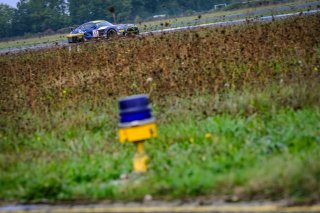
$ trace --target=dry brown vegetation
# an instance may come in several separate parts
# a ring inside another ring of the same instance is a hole
[[[64,105],[66,99],[74,105],[88,99],[91,104],[95,105],[107,98],[137,93],[149,93],[158,97],[165,97],[169,95],[177,96],[193,94],[215,94],[220,91],[255,86],[262,88],[271,83],[284,84],[295,82],[305,84],[308,79],[319,80],[319,57],[317,45],[320,41],[320,15],[304,16],[278,22],[271,22],[259,24],[249,23],[244,26],[234,26],[200,29],[189,31],[102,42],[94,44],[90,43],[78,46],[79,52],[75,46],[71,51],[66,47],[60,47],[53,49],[10,55],[2,55],[0,60],[1,74],[1,107],[2,113],[30,106],[35,111],[50,108],[63,100]]]

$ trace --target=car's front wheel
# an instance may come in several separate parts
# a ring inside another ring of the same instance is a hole
[[[77,37],[69,37],[68,39],[68,43],[71,44],[71,43],[75,43],[79,42]]]
[[[107,31],[107,38],[112,38],[118,35],[117,34],[117,33],[115,29],[111,29]]]

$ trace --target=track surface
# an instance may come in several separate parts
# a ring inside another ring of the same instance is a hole
[[[187,212],[194,213],[206,213],[210,212],[215,213],[236,213],[234,212],[242,213],[246,212],[247,213],[299,213],[307,212],[310,213],[320,212],[320,205],[308,206],[284,207],[280,205],[272,204],[264,204],[260,205],[256,204],[252,205],[248,204],[234,205],[223,205],[201,206],[192,206],[188,205],[184,206],[171,206],[167,207],[163,206],[137,206],[137,204],[131,204],[124,206],[116,206],[114,207],[98,205],[94,206],[76,206],[70,207],[66,206],[62,207],[48,206],[21,206],[9,207],[0,208],[0,213],[23,213],[27,212],[40,213],[44,212],[49,213],[87,213],[91,212],[98,213],[138,213],[142,212],[155,213],[167,213],[171,212],[178,213],[183,213]]]

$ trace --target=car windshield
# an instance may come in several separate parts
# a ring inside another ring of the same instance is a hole
[[[93,23],[86,23],[82,25],[81,28],[86,30],[91,29],[95,27],[95,24]]]
[[[71,32],[78,33],[84,30],[82,27],[83,26],[80,26],[76,28]]]
[[[97,27],[100,28],[100,27],[109,26],[107,27],[112,26],[114,25],[107,21],[104,21],[104,22],[97,23]]]

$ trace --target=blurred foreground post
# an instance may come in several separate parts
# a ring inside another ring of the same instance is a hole
[[[134,171],[138,173],[142,173],[147,172],[148,168],[148,162],[149,158],[144,151],[144,141],[148,139],[155,138],[157,135],[157,128],[155,123],[155,119],[152,114],[152,110],[150,105],[148,95],[135,95],[119,99],[119,139],[121,143],[128,142],[136,144],[136,153],[133,159],[133,165]]]

